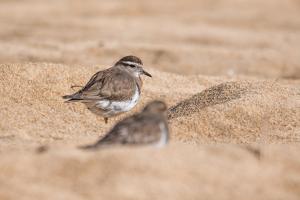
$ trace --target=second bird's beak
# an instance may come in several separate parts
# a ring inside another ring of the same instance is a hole
[[[152,75],[144,70],[143,71],[142,70],[143,74],[147,76],[152,77]]]

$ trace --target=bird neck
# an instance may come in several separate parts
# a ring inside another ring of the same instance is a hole
[[[143,85],[143,83],[141,77],[140,76],[136,78],[136,82],[139,92],[140,93],[141,93],[141,89]]]

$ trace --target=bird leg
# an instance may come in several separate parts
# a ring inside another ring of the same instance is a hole
[[[106,125],[108,122],[108,118],[106,117],[104,119]]]

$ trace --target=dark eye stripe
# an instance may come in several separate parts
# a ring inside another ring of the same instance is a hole
[[[129,62],[124,62],[126,61],[122,62],[122,63],[124,66],[128,66],[132,68],[138,67],[136,65],[136,64]]]
[[[127,64],[127,66],[129,66],[133,68],[136,67],[135,65],[131,64]]]

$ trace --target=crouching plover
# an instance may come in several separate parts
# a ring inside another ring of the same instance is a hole
[[[169,139],[169,131],[167,121],[165,115],[165,111],[168,109],[165,103],[161,101],[152,101],[139,113],[126,118],[116,124],[104,137],[94,144],[87,146],[79,147],[85,149],[95,149],[108,146],[115,145],[153,145],[159,147],[166,145]]]
[[[71,95],[62,96],[65,99],[69,99],[65,102],[74,102],[78,101],[84,103],[90,111],[97,115],[103,116],[106,124],[109,118],[128,111],[132,109],[137,103],[139,99],[141,93],[142,81],[140,75],[146,75],[152,77],[149,73],[143,70],[143,64],[140,58],[133,56],[126,56],[121,59],[112,67],[102,71],[100,71],[93,75],[92,77],[84,87],[77,92]]]

